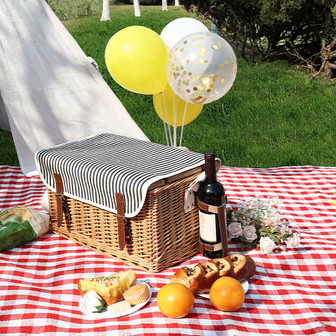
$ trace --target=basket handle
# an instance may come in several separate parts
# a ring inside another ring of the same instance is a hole
[[[56,196],[57,214],[57,219],[56,219],[59,226],[61,226],[63,218],[63,211],[65,215],[65,219],[68,220],[70,219],[70,212],[67,205],[66,198],[64,197],[62,180],[60,174],[54,174],[54,175],[56,187],[56,191],[55,196]]]
[[[125,217],[124,204],[124,200],[122,194],[116,192],[115,194],[117,205],[117,214],[118,234],[118,239],[119,249],[122,250],[125,248],[126,242],[131,242],[131,233],[128,226],[127,221]]]

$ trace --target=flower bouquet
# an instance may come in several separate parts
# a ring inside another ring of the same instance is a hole
[[[282,219],[279,211],[281,207],[281,201],[277,198],[266,198],[255,197],[239,200],[237,210],[231,210],[228,215],[228,235],[229,239],[240,239],[242,250],[246,248],[260,247],[262,253],[270,253],[276,250],[286,250],[285,244],[289,248],[294,248],[300,244],[300,238],[297,233],[293,233],[289,227],[289,220]]]

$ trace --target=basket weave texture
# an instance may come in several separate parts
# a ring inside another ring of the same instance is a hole
[[[119,250],[118,243],[117,215],[69,197],[65,197],[70,214],[70,220],[66,220],[64,214],[61,226],[57,222],[57,213],[56,196],[53,191],[48,190],[51,223],[52,231],[100,253],[110,256],[127,264],[152,273],[159,272],[198,253],[199,226],[198,221],[198,210],[195,208],[187,213],[184,212],[184,198],[185,192],[190,184],[199,174],[195,174],[153,189],[147,192],[145,203],[138,216],[127,219],[132,237],[132,243],[126,243],[124,250]]]

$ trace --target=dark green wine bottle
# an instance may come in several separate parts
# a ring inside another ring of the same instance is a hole
[[[203,247],[203,255],[211,259],[223,257],[223,251],[221,239],[222,238],[221,233],[219,214],[212,211],[206,211],[205,209],[206,205],[218,207],[225,206],[226,200],[225,191],[221,183],[217,180],[215,160],[215,154],[211,152],[207,152],[205,155],[205,180],[201,182],[197,193],[197,197],[200,202],[203,203],[203,207],[199,206],[200,234],[200,242]],[[226,231],[226,214],[225,216],[225,229]],[[225,208],[224,209],[224,215],[225,213]]]

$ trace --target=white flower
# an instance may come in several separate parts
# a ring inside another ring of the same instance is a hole
[[[278,218],[274,217],[276,216],[272,216],[270,217],[266,217],[263,222],[262,225],[262,226],[269,227],[276,227],[276,226],[278,223]]]
[[[300,238],[298,234],[299,233],[294,233],[292,237],[287,239],[286,242],[287,247],[289,248],[293,248],[299,245],[300,243]]]
[[[276,246],[275,242],[270,238],[268,237],[261,237],[260,240],[260,248],[262,253],[267,254],[272,252]]]
[[[250,225],[249,225],[244,228],[243,233],[244,236],[248,242],[251,242],[258,238],[257,234],[256,233],[256,228],[254,226]]]
[[[241,223],[235,222],[233,223],[232,223],[227,227],[229,235],[229,238],[234,239],[232,238],[237,238],[243,234],[243,232],[242,228]]]

